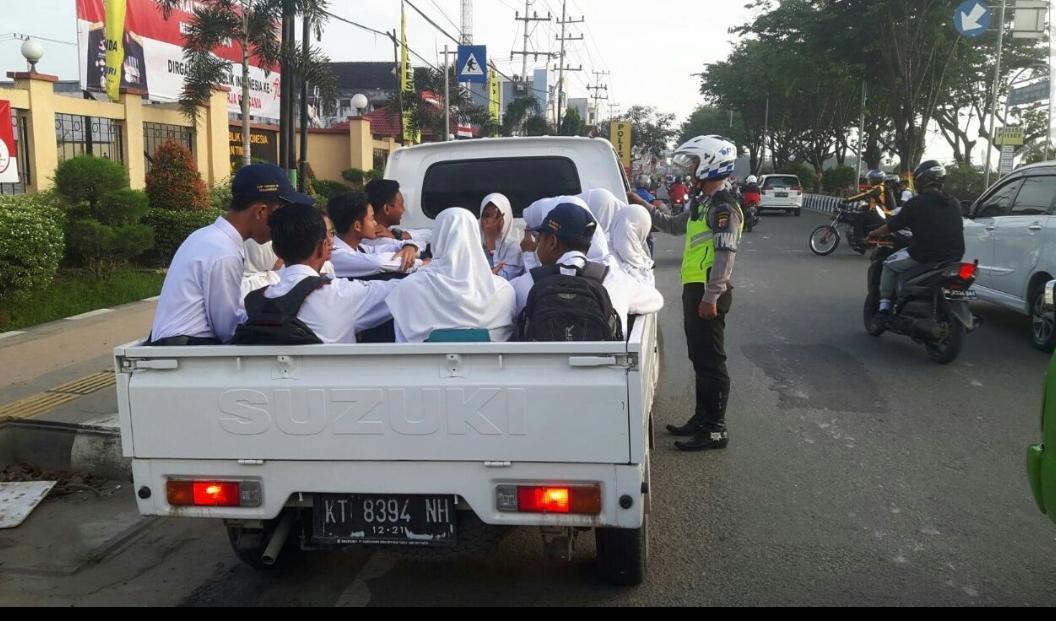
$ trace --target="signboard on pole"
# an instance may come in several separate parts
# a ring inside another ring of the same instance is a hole
[[[619,155],[624,168],[629,170],[632,163],[632,126],[630,122],[620,121],[613,121],[610,125],[610,132],[611,142]]]
[[[1025,128],[1018,126],[1006,126],[995,129],[995,144],[1006,146],[1022,146],[1025,142]]]
[[[968,37],[974,37],[984,34],[989,28],[993,19],[988,5],[981,0],[968,0],[960,5],[955,11],[954,18],[955,27],[961,35]]]
[[[482,84],[487,82],[487,64],[486,46],[480,45],[458,45],[456,66],[457,74],[457,80],[461,82]]]
[[[13,122],[10,103],[4,100],[0,100],[0,183],[19,183],[17,160],[17,149],[13,129]]]
[[[1024,105],[1040,101],[1049,99],[1050,95],[1050,83],[1048,79],[1036,83],[1010,89],[1007,104],[1009,106],[1015,106]]]
[[[1004,176],[1012,172],[1015,150],[1014,146],[1007,145],[1002,147],[999,169],[999,176]]]

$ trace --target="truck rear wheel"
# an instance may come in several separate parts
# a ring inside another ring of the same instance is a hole
[[[626,529],[606,527],[595,528],[596,549],[598,570],[602,579],[611,584],[619,586],[637,586],[643,582],[647,571],[649,547],[648,542],[648,513],[645,513],[641,527],[636,529]]]

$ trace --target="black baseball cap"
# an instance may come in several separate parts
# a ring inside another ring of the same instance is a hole
[[[260,199],[265,200],[278,199],[288,203],[293,203],[314,206],[317,201],[312,197],[297,191],[291,183],[286,172],[281,168],[271,163],[255,163],[241,167],[232,181],[231,187],[232,197],[239,198]]]
[[[581,206],[574,203],[561,203],[554,207],[539,226],[527,230],[534,233],[547,233],[566,241],[590,243],[597,228],[597,222],[589,211]]]

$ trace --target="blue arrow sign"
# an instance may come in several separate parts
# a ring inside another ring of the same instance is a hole
[[[457,52],[456,68],[458,82],[485,83],[487,79],[487,69],[486,46],[480,45],[469,46],[465,45],[459,45]]]
[[[992,14],[987,4],[981,0],[968,0],[960,5],[956,10],[954,16],[955,27],[961,35],[968,37],[976,37],[986,32],[990,27],[992,20]]]

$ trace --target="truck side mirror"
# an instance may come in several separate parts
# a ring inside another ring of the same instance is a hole
[[[960,202],[962,214],[963,218],[971,218],[971,214],[972,202],[967,200],[961,200]]]

